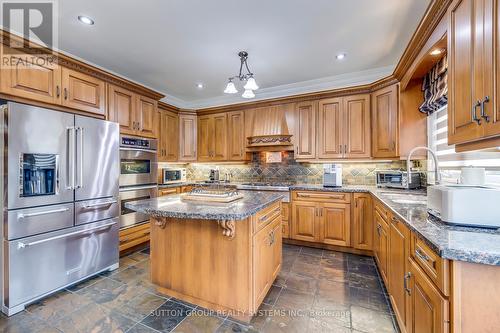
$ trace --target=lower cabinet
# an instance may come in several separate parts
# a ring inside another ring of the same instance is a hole
[[[290,218],[290,203],[282,203],[282,209],[281,213],[282,219],[282,237],[285,238],[289,238],[290,236],[289,228]]]
[[[123,252],[131,248],[149,241],[150,239],[150,226],[149,222],[147,222],[142,224],[125,229],[119,231],[119,251]]]
[[[353,206],[352,229],[352,247],[362,250],[372,250],[373,244],[373,207],[371,194],[367,193],[355,193],[353,196],[354,208]]]
[[[160,188],[158,191],[158,196],[164,196],[169,195],[176,194],[180,193],[181,189],[181,187],[171,187],[167,188]]]
[[[292,218],[291,231],[291,238],[293,239],[312,242],[319,241],[319,224],[317,220],[317,208],[318,204],[314,202],[298,202],[296,201],[292,203]]]
[[[282,244],[281,225],[281,215],[277,215],[275,219],[266,226],[258,231],[253,237],[254,265],[254,276],[253,280],[254,286],[254,304],[260,304],[263,300],[272,284],[278,274],[281,267]]]
[[[406,331],[409,333],[443,333],[449,331],[449,302],[442,296],[437,288],[433,284],[422,269],[411,259],[409,261],[409,270],[408,289],[406,293],[409,300],[408,313],[409,311],[409,319]]]
[[[376,209],[374,212],[375,231],[374,236],[374,254],[375,260],[378,265],[379,270],[384,283],[388,287],[388,262],[389,240],[389,227],[387,223]]]

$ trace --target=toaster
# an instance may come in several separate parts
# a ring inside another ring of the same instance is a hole
[[[427,190],[428,210],[430,214],[440,219],[444,222],[452,225],[481,227],[492,228],[500,228],[500,189],[489,187],[454,185],[437,185],[433,186],[429,186]]]

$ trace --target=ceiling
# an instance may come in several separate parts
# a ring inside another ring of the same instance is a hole
[[[240,95],[224,95],[223,91],[228,77],[235,75],[239,69],[238,50],[249,51],[249,64],[261,89],[256,91],[257,99],[275,97],[371,82],[392,72],[431,0],[252,0],[146,0],[66,0],[59,2],[59,49],[65,52],[166,94],[166,102],[185,108],[198,108],[245,101]],[[95,20],[95,26],[85,26],[77,20],[77,15],[87,15]],[[346,59],[340,60],[334,58],[337,53],[347,53]],[[196,83],[203,83],[204,89],[197,88]]]

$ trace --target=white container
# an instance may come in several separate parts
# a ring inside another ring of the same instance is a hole
[[[465,167],[461,169],[460,183],[464,185],[468,185],[481,186],[485,184],[485,168],[471,167]]]
[[[427,192],[428,207],[429,213],[439,218],[444,222],[457,225],[496,228],[500,228],[500,189],[495,188],[452,185],[438,185],[428,187]]]

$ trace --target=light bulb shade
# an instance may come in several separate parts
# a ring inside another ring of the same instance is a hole
[[[254,98],[255,96],[254,92],[252,90],[248,89],[246,89],[242,95],[243,98]]]
[[[244,87],[244,89],[249,90],[255,90],[259,89],[259,87],[256,82],[254,78],[252,77],[250,77],[247,81],[247,82]]]
[[[230,94],[234,94],[238,92],[238,90],[236,88],[234,83],[230,81],[231,82],[228,82],[224,91],[224,93]]]

